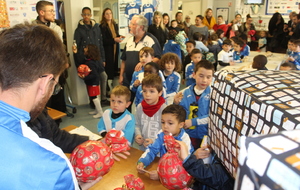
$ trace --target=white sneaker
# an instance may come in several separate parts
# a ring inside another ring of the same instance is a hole
[[[93,115],[97,114],[97,113],[96,109],[95,111],[88,112],[89,115]]]
[[[96,115],[93,115],[93,118],[101,118],[103,114],[104,113],[99,112],[101,113],[97,113]]]

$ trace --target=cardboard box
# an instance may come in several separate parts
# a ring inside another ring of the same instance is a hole
[[[257,137],[241,137],[239,160],[239,166],[235,185],[235,189],[251,190],[258,189],[300,189],[300,130],[296,130],[292,131],[286,131],[276,134],[260,135]]]
[[[227,170],[235,177],[238,165],[239,141],[241,136],[250,136],[254,134],[263,134],[276,133],[283,130],[287,130],[300,129],[300,71],[240,71],[234,72],[224,71],[216,72],[212,86],[209,129],[210,144],[222,161]]]

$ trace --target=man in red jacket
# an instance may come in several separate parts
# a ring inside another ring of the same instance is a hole
[[[220,29],[224,31],[224,35],[225,37],[228,29],[228,26],[223,19],[223,16],[221,15],[219,15],[217,19],[217,25],[216,23],[213,27],[214,31],[218,31],[216,30]]]

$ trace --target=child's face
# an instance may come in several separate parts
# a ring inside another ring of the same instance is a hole
[[[144,68],[144,77],[148,76],[150,74],[158,74],[158,71],[153,67],[149,65],[146,65]]]
[[[126,99],[125,95],[115,96],[117,95],[111,94],[110,99],[110,106],[114,114],[122,113],[123,112],[129,107],[130,103],[131,102],[127,102]]]
[[[293,46],[294,50],[292,51],[296,52],[300,52],[300,46],[299,46],[295,44]]]
[[[288,44],[288,48],[289,50],[293,50],[293,46],[294,44],[293,43],[289,41]]]
[[[171,24],[172,27],[174,28],[178,27],[176,26],[178,25],[176,21],[173,21]]]
[[[153,58],[149,53],[142,52],[141,51],[139,57],[141,58],[139,59],[142,64],[145,65],[147,63],[151,62]]]
[[[230,39],[232,46],[233,47],[234,47],[234,43],[235,44],[233,39]]]
[[[266,33],[264,32],[260,32],[260,36],[262,37],[266,37]]]
[[[170,135],[171,132],[172,136],[178,136],[180,132],[180,129],[183,128],[184,124],[184,122],[179,122],[175,115],[170,113],[165,113],[167,114],[163,114],[161,117],[162,130],[165,135]]]
[[[196,47],[191,43],[186,43],[186,49],[188,53],[192,53],[190,52]]]
[[[196,74],[194,71],[193,76],[193,77],[196,81],[196,88],[199,90],[203,90],[207,88],[211,83],[212,82],[213,72],[212,70],[208,70],[202,67],[201,67],[197,70]]]
[[[222,17],[218,17],[217,21],[219,25],[220,24],[223,23],[223,18]]]
[[[280,66],[280,70],[287,71],[293,70],[291,69],[293,68],[286,66],[288,67],[282,66]]]
[[[223,44],[222,47],[225,52],[227,52],[231,49],[231,45],[225,44]]]
[[[146,87],[142,87],[143,92],[141,93],[143,93],[143,97],[146,103],[150,105],[154,105],[157,104],[158,101],[160,96],[162,95],[162,90],[161,92],[157,92],[159,91],[154,87],[150,87],[144,86]]]
[[[174,71],[175,67],[175,62],[174,61],[170,61],[166,63],[165,64],[165,70],[170,73]]]
[[[224,32],[220,34],[220,38],[224,38]]]
[[[191,56],[191,59],[194,63],[195,64],[201,61],[202,57],[202,54],[198,53],[194,54]]]
[[[241,48],[240,45],[236,44],[234,44],[233,48],[234,46],[234,51],[240,52]]]

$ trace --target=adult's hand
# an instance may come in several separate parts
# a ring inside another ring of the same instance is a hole
[[[136,71],[140,71],[142,68],[143,64],[139,62],[135,67],[134,71],[135,70]]]
[[[119,84],[122,85],[123,83],[123,76],[120,75],[119,78]]]

